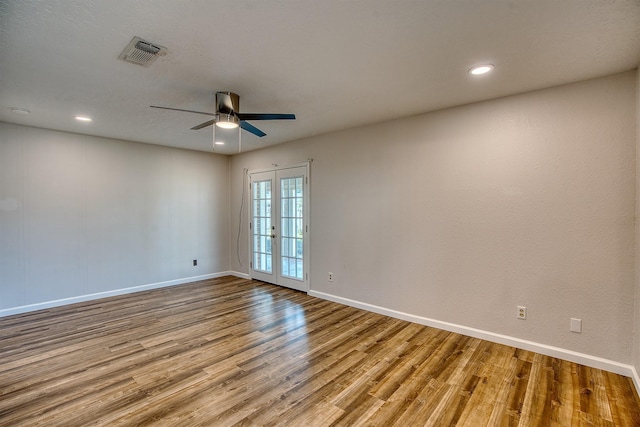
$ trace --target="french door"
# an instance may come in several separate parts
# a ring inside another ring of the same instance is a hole
[[[250,172],[251,216],[250,221],[251,277],[260,280],[306,292],[309,290],[308,277],[309,252],[308,231],[308,165],[264,171]]]

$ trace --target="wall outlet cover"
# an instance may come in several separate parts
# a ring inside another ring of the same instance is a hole
[[[581,333],[582,327],[582,319],[572,318],[570,320],[570,331],[576,333]]]
[[[527,310],[525,306],[517,306],[517,311],[516,316],[517,318],[522,320],[526,320],[527,316]]]

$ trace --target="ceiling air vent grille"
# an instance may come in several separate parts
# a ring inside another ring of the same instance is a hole
[[[131,41],[117,58],[123,61],[128,62],[147,67],[160,56],[166,55],[167,49],[163,47],[144,40],[138,37],[134,37]]]

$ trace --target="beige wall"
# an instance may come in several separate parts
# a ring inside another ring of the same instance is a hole
[[[224,156],[0,123],[0,311],[38,304],[204,275],[227,270],[229,265],[227,244],[229,215],[228,158]],[[198,267],[192,267],[192,259],[198,259]]]
[[[243,170],[301,162],[311,157],[311,290],[369,304],[626,363],[633,362],[634,237],[636,116],[635,71],[311,138],[231,157],[231,222],[230,257],[232,270],[248,272],[247,238],[244,226],[239,241],[242,267],[235,257]],[[583,334],[569,333],[570,317],[583,319]],[[516,305],[528,306],[528,320],[515,319]],[[329,270],[336,275],[332,284],[326,278]]]
[[[640,122],[640,67],[636,72],[636,107],[635,111],[636,119],[636,190],[635,194],[636,198],[635,213],[636,211],[635,246],[635,300],[634,337],[634,362],[633,364],[636,368],[636,373],[640,368],[640,225],[637,219],[640,214]]]

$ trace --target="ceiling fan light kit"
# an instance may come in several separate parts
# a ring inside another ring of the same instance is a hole
[[[227,114],[221,113],[218,117],[215,124],[219,127],[225,129],[236,129],[239,125],[239,121],[238,117],[232,114]]]

